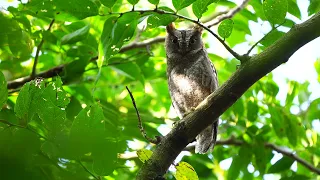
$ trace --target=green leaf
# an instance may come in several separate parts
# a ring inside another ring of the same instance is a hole
[[[313,100],[310,104],[308,109],[307,110],[306,119],[310,120],[319,119],[320,119],[320,114],[319,116],[320,108],[320,98],[316,98],[318,99]]]
[[[276,30],[271,30],[273,31],[268,34],[268,36],[267,34],[261,42],[261,44],[265,46],[266,47],[270,46],[271,45],[283,36],[285,33],[281,31]]]
[[[229,19],[225,19],[227,20],[223,20],[220,24],[218,28],[218,32],[221,37],[223,38],[227,38],[231,35],[233,28],[234,23],[233,20]]]
[[[129,41],[133,35],[135,31],[136,27],[138,23],[139,13],[135,12],[130,12],[132,13],[127,13],[123,15],[119,18],[113,16],[106,20],[104,26],[103,31],[101,36],[101,40],[103,51],[104,56],[104,61],[106,61],[115,54],[118,53],[124,42]],[[111,24],[115,24],[112,27]]]
[[[263,10],[266,17],[271,24],[280,24],[284,22],[286,14],[288,10],[288,1],[286,0],[265,0],[263,3]]]
[[[279,160],[268,169],[268,173],[279,173],[286,170],[290,169],[291,165],[295,162],[294,161],[293,159],[286,156],[285,156]]]
[[[4,74],[1,71],[0,74],[0,111],[3,105],[4,104],[6,103],[8,95],[7,84]]]
[[[130,4],[134,5],[138,3],[140,1],[138,0],[127,0]]]
[[[257,145],[256,143],[254,147],[253,145],[253,150],[255,157],[255,164],[261,175],[263,175],[265,172],[268,161],[267,156],[267,151],[263,143],[257,143]]]
[[[301,13],[299,8],[296,2],[296,0],[288,0],[288,12],[298,18],[301,19]]]
[[[138,158],[142,161],[141,162],[145,163],[152,155],[154,153],[150,150],[146,149],[141,149],[137,151]]]
[[[61,40],[61,44],[63,45],[66,44],[73,44],[86,38],[88,34],[90,27],[89,25],[86,26],[73,32],[63,36]]]
[[[119,64],[115,66],[110,66],[111,68],[120,74],[121,74],[133,80],[137,80],[144,84],[145,82],[143,75],[142,75],[140,67],[137,64],[133,63],[129,63],[125,64]]]
[[[119,150],[117,146],[118,146],[117,143],[102,139],[98,139],[100,140],[98,142],[94,144],[92,152],[93,160],[93,169],[95,173],[101,176],[107,176],[111,174],[114,170],[116,168],[117,162],[117,154]]]
[[[31,99],[29,92],[30,91],[35,88],[32,86],[35,86],[34,85],[28,82],[29,83],[24,84],[24,85],[21,89],[18,96],[14,110],[18,118],[23,119],[26,121],[29,119],[29,109],[31,102],[32,97]]]
[[[177,11],[178,11],[190,5],[197,0],[172,0],[172,3],[174,7],[176,10]]]
[[[151,4],[158,5],[159,4],[159,0],[148,0]]]
[[[286,107],[291,107],[293,103],[294,98],[296,97],[298,92],[298,88],[300,85],[299,83],[294,81],[290,81],[289,83],[288,94],[287,92],[286,103]]]
[[[204,13],[209,9],[207,8],[210,4],[218,2],[220,0],[197,0],[192,4],[192,8],[193,12],[198,19],[200,19],[201,18],[203,13]]]
[[[310,3],[308,9],[308,15],[310,16],[316,13],[320,10],[320,1],[318,0],[310,0]]]
[[[78,149],[78,154],[81,155],[85,153],[90,152],[94,143],[104,136],[105,122],[105,120],[102,109],[97,105],[92,105],[91,107],[87,107],[81,110],[79,114],[78,114],[73,122],[72,127],[70,133],[70,140],[72,144],[74,149]]]
[[[276,134],[279,138],[283,138],[285,134],[285,129],[283,128],[283,124],[282,124],[284,120],[281,113],[278,109],[277,107],[274,107],[270,105],[268,107],[271,117],[271,122],[274,130]]]
[[[236,157],[233,157],[231,165],[228,171],[227,178],[227,180],[230,180],[237,179],[238,175],[239,176],[241,168],[242,168],[242,163],[239,156],[234,156]]]
[[[100,1],[103,5],[107,7],[112,8],[112,7],[116,2],[118,0],[100,0]]]
[[[153,28],[160,26],[165,26],[174,21],[178,18],[172,15],[164,14],[162,14],[154,13],[149,16],[147,21],[148,27]],[[173,10],[167,7],[158,7],[158,9],[169,12],[174,12]]]
[[[257,104],[257,102],[252,102],[250,99],[247,104],[247,116],[248,120],[252,122],[256,121],[258,116],[259,108]]]
[[[80,1],[78,0],[67,0],[69,1],[61,0],[54,0],[54,4],[56,5],[56,19],[66,21],[68,20],[72,20],[83,19],[87,17],[98,15],[98,8],[97,4],[93,3],[95,2],[91,0]],[[39,2],[42,3],[42,0]]]
[[[176,167],[175,165],[176,169],[176,174],[175,172],[174,176],[176,179],[177,180],[197,180],[199,179],[197,174],[195,170],[191,165],[186,162],[180,162]]]
[[[285,113],[283,109],[282,112],[284,122],[283,120],[283,122],[287,137],[291,145],[296,146],[297,146],[298,138],[299,124],[301,124],[296,117],[286,112]]]

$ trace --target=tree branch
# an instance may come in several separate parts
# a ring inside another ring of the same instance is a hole
[[[136,111],[136,112],[138,119],[138,128],[139,128],[141,133],[145,139],[152,143],[156,144],[160,143],[161,140],[159,136],[154,139],[151,138],[147,136],[145,129],[143,127],[140,115],[138,110],[133,96],[131,92],[127,86],[126,87],[126,88],[129,94],[132,101],[132,103]]]
[[[179,154],[186,147],[188,143],[192,142],[199,133],[209,125],[213,123],[224,112],[241,97],[248,88],[261,78],[283,63],[287,62],[291,55],[301,47],[312,40],[320,36],[320,13],[317,13],[303,24],[296,25],[287,33],[272,45],[267,48],[261,53],[252,57],[240,66],[237,70],[225,83],[209,96],[197,107],[195,111],[179,121],[175,127],[164,137],[162,139],[160,144],[158,144],[151,157],[141,168],[137,176],[137,179],[152,179],[161,177],[165,174],[169,167]]]
[[[303,159],[298,156],[291,151],[288,151],[277,146],[273,144],[269,143],[265,143],[265,147],[271,148],[272,149],[278,152],[279,153],[280,153],[293,159],[310,170],[311,171],[316,173],[320,175],[320,169],[319,169],[315,167],[310,163]]]
[[[265,35],[259,40],[254,44],[252,46],[247,52],[245,55],[248,56],[249,56],[249,55],[254,48],[260,43],[269,35],[275,30],[282,25],[284,25],[282,24],[284,23],[280,24],[275,27]]]
[[[245,8],[245,7],[249,1],[250,0],[243,0],[243,1],[240,5],[235,7],[235,8],[229,10],[226,14],[221,14],[223,15],[219,16],[212,21],[208,23],[207,27],[210,28],[213,26],[217,25],[218,24],[222,21],[226,19],[232,18],[234,15],[240,11]]]
[[[237,53],[230,48],[225,42],[222,38],[221,38],[208,27],[206,26],[202,23],[197,20],[194,20],[185,16],[177,14],[173,12],[168,12],[163,10],[157,9],[153,9],[155,10],[134,10],[134,12],[139,12],[140,14],[151,13],[163,14],[175,16],[176,17],[193,23],[196,24],[206,30],[210,33],[226,48],[234,57],[242,62],[243,62],[248,59],[244,56],[242,56]],[[118,13],[108,13],[111,14],[120,14],[120,16],[127,13],[131,13],[133,11],[126,11],[128,12]]]
[[[305,160],[301,158],[292,151],[285,150],[284,148],[281,148],[274,144],[270,143],[264,143],[264,146],[278,152],[285,156],[287,156],[290,158],[291,158],[310,170],[311,171],[316,173],[320,175],[320,169],[317,168],[313,165]],[[231,138],[224,140],[218,140],[216,143],[216,145],[227,145],[240,146],[246,144],[246,142],[239,140],[235,139],[235,137],[231,137]],[[195,146],[189,146],[184,149],[184,150],[189,151],[194,151]]]
[[[38,61],[39,56],[41,48],[42,48],[44,42],[44,38],[43,36],[38,46],[37,47],[36,53],[33,66],[32,70],[31,75],[30,74],[31,79],[35,78],[36,72],[36,68]],[[48,28],[47,31],[51,31],[50,30],[55,20],[54,18],[50,23]]]
[[[37,77],[48,78],[54,77],[60,74],[63,70],[66,65],[67,64],[63,64],[52,68],[46,71],[34,75],[34,77],[28,76],[22,77],[8,82],[7,84],[7,88],[10,89],[15,89],[20,87],[24,85],[25,83],[30,81]],[[159,43],[164,41],[166,39],[163,37],[158,37],[154,38],[137,43],[138,42],[132,42],[134,43],[123,46],[120,50],[120,53],[124,53],[125,52],[133,49],[145,47],[149,46],[153,44]],[[97,55],[96,57],[92,57],[89,62],[93,62],[97,60],[98,59]]]

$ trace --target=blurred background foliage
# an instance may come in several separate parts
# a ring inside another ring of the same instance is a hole
[[[0,94],[0,173],[1,179],[133,179],[142,164],[135,152],[140,149],[154,149],[155,145],[148,143],[139,132],[137,115],[125,86],[129,87],[133,94],[148,136],[166,135],[177,118],[171,106],[166,77],[166,57],[163,42],[165,34],[165,25],[174,20],[179,29],[189,27],[193,24],[167,14],[132,12],[120,14],[132,10],[133,6],[135,10],[151,10],[157,7],[168,12],[175,12],[195,20],[199,18],[201,22],[209,22],[218,15],[242,3],[240,0],[175,1],[139,0],[72,0],[68,1],[56,0],[29,0],[12,3],[8,1],[0,13]],[[299,82],[287,79],[287,94],[279,96],[280,86],[274,80],[272,72],[255,84],[230,108],[220,118],[219,134],[218,139],[223,140],[231,138],[244,142],[241,146],[218,144],[212,153],[200,155],[185,150],[179,158],[192,165],[200,179],[320,179],[317,175],[291,157],[282,155],[265,146],[265,143],[272,143],[294,153],[315,167],[320,164],[319,136],[320,100],[318,95],[311,96],[315,89],[310,89],[309,82]],[[249,40],[254,29],[248,24],[253,23],[270,29],[277,24],[281,24],[280,28],[272,33],[254,48],[253,53],[259,53],[280,37],[301,18],[301,8],[295,0],[279,0],[279,11],[284,8],[288,12],[284,23],[278,21],[276,17],[271,17],[264,12],[261,0],[249,0],[248,6],[234,16],[232,34],[224,40],[231,47],[244,52],[256,42]],[[203,36],[209,55],[217,70],[220,84],[223,84],[236,69],[240,62],[230,56],[213,36],[204,31]],[[307,9],[309,17],[320,9],[320,3],[316,0],[309,0]],[[320,83],[320,61],[305,59],[305,61],[315,61],[314,66]],[[174,168],[170,168],[166,178],[173,179]],[[39,77],[43,77],[27,83],[23,80]],[[35,62],[37,60],[35,75],[31,76]],[[212,28],[217,33],[217,25]],[[137,45],[145,42],[144,46]]]

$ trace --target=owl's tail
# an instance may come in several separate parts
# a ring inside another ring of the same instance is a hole
[[[200,133],[196,138],[197,144],[196,142],[195,151],[196,153],[203,154],[207,152],[210,148],[214,146],[216,141],[218,128],[218,122],[219,120],[216,121],[216,122],[209,126]]]

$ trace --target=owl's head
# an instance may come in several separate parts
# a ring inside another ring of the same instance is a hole
[[[171,23],[166,28],[167,32],[166,43],[166,47],[167,55],[169,51],[169,53],[173,53],[182,55],[186,55],[193,52],[197,52],[201,49],[203,48],[202,38],[201,40],[202,29],[198,27],[193,28],[191,29],[183,30],[179,30],[175,29],[174,25]]]

